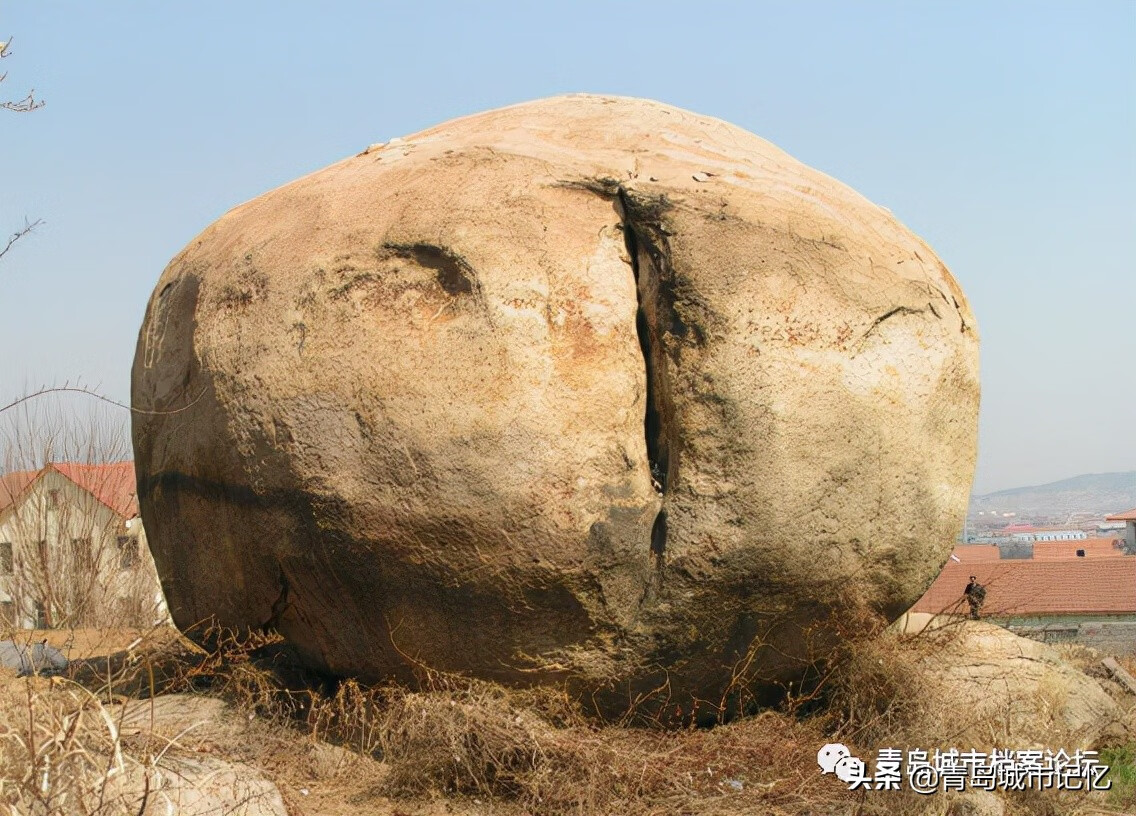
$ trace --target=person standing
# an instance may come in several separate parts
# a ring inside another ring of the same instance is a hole
[[[985,599],[986,591],[984,587],[978,583],[976,576],[972,575],[964,590],[964,595],[970,608],[970,618],[976,620],[980,619],[980,611]]]

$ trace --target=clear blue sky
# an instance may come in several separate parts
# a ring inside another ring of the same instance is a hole
[[[49,104],[35,115],[0,114],[0,228],[7,233],[27,216],[47,223],[0,264],[0,402],[32,385],[82,379],[125,401],[137,331],[147,299],[164,265],[193,236],[231,206],[377,142],[467,113],[563,92],[589,91],[649,97],[735,122],[885,205],[933,246],[959,279],[977,314],[982,341],[983,398],[977,491],[1037,483],[1082,473],[1136,468],[1136,2],[894,2],[582,3],[292,2],[4,2],[0,3],[0,39],[14,38],[5,98],[33,87]]]

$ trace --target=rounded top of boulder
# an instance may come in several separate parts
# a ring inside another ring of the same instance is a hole
[[[399,190],[403,178],[438,165],[474,172],[447,174],[448,180],[492,201],[510,192],[510,178],[543,174],[549,182],[609,189],[635,188],[647,196],[666,196],[669,203],[701,206],[717,195],[730,194],[732,205],[760,213],[762,221],[807,240],[827,241],[838,234],[845,249],[912,252],[918,257],[906,267],[889,270],[916,279],[927,276],[949,289],[971,331],[976,323],[963,293],[930,248],[890,213],[842,183],[806,165],[768,141],[725,121],[648,99],[577,93],[540,99],[457,118],[419,132],[373,144],[357,154],[234,208],[218,224],[253,207],[258,222],[273,205],[295,206],[294,195],[328,195],[329,185],[335,188],[334,203],[325,199],[320,208],[335,205],[334,218],[345,218],[346,210],[372,203],[379,188]],[[442,183],[434,191],[434,204],[444,206],[449,184]],[[873,260],[893,265],[890,257]],[[475,172],[492,166],[490,174]]]
[[[626,167],[630,157],[652,153],[669,157],[676,165],[705,165],[705,172],[734,175],[744,165],[757,166],[763,157],[805,168],[778,147],[733,124],[652,100],[629,97],[582,94],[569,94],[525,102],[458,118],[413,134],[370,146],[363,154],[385,149],[402,150],[444,141],[447,149],[489,146],[514,153],[556,161],[573,154],[613,173]],[[690,181],[689,173],[683,173],[682,181]]]

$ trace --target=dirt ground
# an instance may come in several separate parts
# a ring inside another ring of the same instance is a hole
[[[69,629],[47,630],[11,630],[0,633],[0,638],[13,640],[18,643],[30,644],[46,640],[48,644],[60,650],[69,660],[86,659],[114,654],[134,647],[143,646],[148,649],[156,648],[181,639],[181,634],[172,627],[160,627],[149,629]]]

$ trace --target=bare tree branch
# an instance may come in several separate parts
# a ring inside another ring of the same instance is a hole
[[[29,222],[25,217],[25,223],[23,227],[11,235],[2,249],[0,249],[0,258],[3,258],[12,248],[15,243],[38,227],[44,223],[42,219],[38,219],[33,222]]]
[[[43,106],[45,102],[34,99],[34,88],[21,100],[8,100],[0,101],[0,109],[21,113],[31,112]],[[43,223],[40,219],[30,223],[25,217],[24,227],[11,235],[4,246],[0,251],[0,258],[4,257],[12,248],[15,243]],[[8,41],[0,42],[0,60],[10,56],[11,37]],[[7,79],[7,72],[2,72],[0,76],[0,84]]]
[[[34,88],[22,100],[6,100],[0,103],[0,108],[14,112],[23,113],[34,111],[44,106],[45,102],[34,98]],[[0,83],[6,78],[6,74],[0,74]]]
[[[35,99],[34,94],[35,92],[33,88],[22,100],[7,100],[0,102],[0,109],[21,113],[31,112],[44,106],[44,101]],[[0,43],[0,59],[7,58],[10,54],[11,37],[5,42]],[[0,84],[7,78],[7,72],[0,73]]]
[[[114,406],[127,410],[134,414],[157,416],[177,414],[192,407],[204,396],[205,390],[187,404],[179,408],[168,410],[149,410],[136,408],[108,397],[93,389],[78,385],[74,386],[65,385],[44,388],[18,398],[7,404],[0,406],[0,414],[37,398],[52,394],[69,393],[82,394]]]
[[[204,390],[193,400],[183,407],[167,411],[152,411],[135,408],[107,397],[95,390],[84,386],[66,384],[62,386],[42,388],[32,393],[24,395],[5,405],[0,406],[0,414],[40,397],[51,394],[70,393],[78,393],[137,414],[153,415],[176,414],[191,407],[204,395]],[[36,110],[46,104],[41,100],[35,99],[33,89],[22,100],[8,100],[0,101],[0,109],[20,113],[24,113]],[[43,224],[41,218],[31,222],[25,218],[24,226],[9,236],[0,251],[0,259],[3,259],[18,241]],[[0,42],[0,59],[10,56],[11,38],[4,42]],[[4,82],[8,75],[0,72],[0,83]]]

